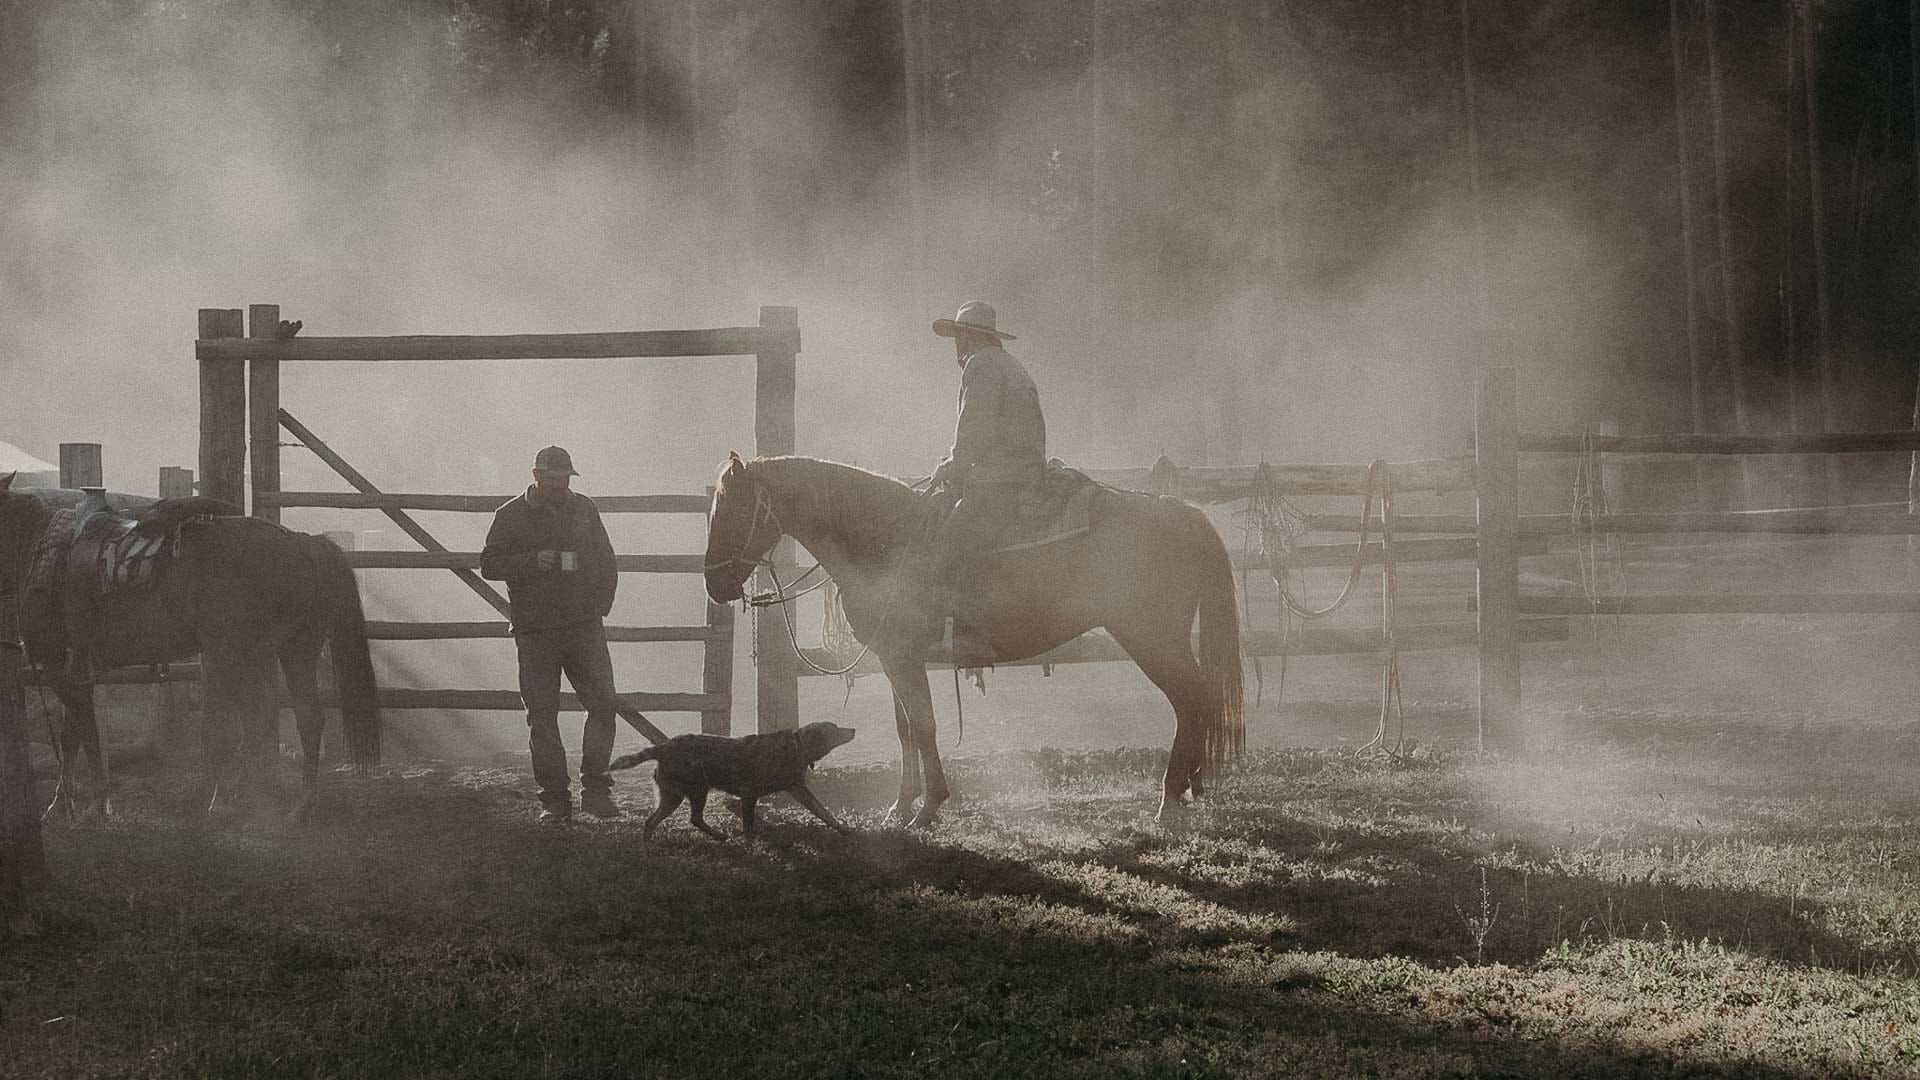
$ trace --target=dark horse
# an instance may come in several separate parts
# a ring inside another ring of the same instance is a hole
[[[101,598],[91,646],[102,668],[201,658],[206,717],[206,748],[214,785],[211,810],[230,809],[250,760],[261,762],[271,779],[276,756],[278,706],[273,664],[278,660],[297,719],[302,742],[304,786],[295,813],[304,813],[311,804],[324,721],[317,680],[321,646],[330,644],[348,753],[357,768],[370,768],[379,757],[380,720],[357,583],[341,552],[330,541],[249,517],[220,517],[184,528],[175,554],[145,589]],[[107,782],[90,685],[74,685],[66,680],[68,632],[56,589],[42,579],[49,561],[41,549],[69,541],[56,506],[37,494],[11,491],[12,475],[0,476],[0,596],[20,597],[20,627],[30,661],[59,697],[67,716],[61,738],[63,769],[59,802],[69,794],[71,764],[82,749],[90,756],[96,790],[88,813],[107,811]]]
[[[1095,627],[1104,627],[1171,702],[1177,722],[1159,808],[1163,820],[1183,809],[1188,793],[1200,795],[1203,771],[1218,767],[1244,744],[1242,665],[1234,578],[1225,545],[1201,511],[1173,500],[1104,489],[1093,505],[1091,529],[1076,538],[996,556],[990,568],[990,639],[995,659],[1006,662],[1038,655]],[[928,610],[929,591],[916,567],[926,556],[929,499],[899,481],[850,466],[803,457],[761,458],[746,463],[733,454],[720,473],[713,497],[706,560],[706,590],[717,603],[735,600],[782,535],[791,536],[819,560],[837,584],[854,636],[877,656],[892,685],[902,756],[900,791],[888,820],[904,820],[926,796],[912,824],[929,826],[950,794],[939,756],[926,664],[934,621]],[[1198,656],[1192,638],[1196,612],[1199,619]]]

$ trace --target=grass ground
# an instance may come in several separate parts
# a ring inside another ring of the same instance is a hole
[[[38,910],[41,938],[0,946],[0,1074],[12,1076],[659,1076],[1554,1075],[1920,1076],[1919,731],[1903,716],[1847,716],[1725,670],[1695,679],[1677,650],[1641,642],[1634,679],[1603,675],[1604,651],[1576,642],[1529,665],[1529,702],[1540,737],[1525,755],[1483,758],[1468,748],[1463,700],[1441,680],[1411,686],[1423,745],[1401,765],[1269,733],[1183,832],[1160,831],[1150,820],[1161,749],[1001,749],[955,759],[952,813],[929,835],[880,828],[893,770],[861,759],[817,772],[816,791],[862,830],[842,839],[788,807],[752,842],[711,843],[677,819],[648,845],[636,818],[539,828],[521,762],[411,763],[366,780],[330,775],[319,821],[210,829],[192,812],[192,771],[130,764],[111,823],[49,832],[56,882]],[[1283,714],[1301,727],[1371,728],[1364,691],[1338,699],[1301,672]],[[650,805],[650,784],[630,773],[618,796],[633,811]]]

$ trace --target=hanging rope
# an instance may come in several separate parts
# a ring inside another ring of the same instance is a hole
[[[1294,540],[1308,531],[1308,515],[1278,494],[1270,471],[1263,462],[1257,473],[1256,493],[1250,500],[1248,516],[1261,521],[1262,549],[1279,598],[1282,636],[1280,690],[1283,695],[1293,620],[1308,621],[1324,618],[1340,609],[1351,597],[1364,572],[1367,539],[1374,523],[1374,503],[1379,502],[1379,526],[1382,539],[1382,597],[1381,620],[1384,654],[1379,721],[1374,736],[1359,752],[1377,749],[1398,761],[1405,753],[1405,716],[1398,657],[1394,603],[1397,592],[1397,569],[1393,546],[1391,478],[1382,459],[1369,464],[1358,533],[1349,573],[1336,598],[1320,608],[1308,605],[1294,591],[1290,582],[1288,553]],[[1391,720],[1398,720],[1398,733],[1388,746],[1388,729]]]
[[[1598,529],[1598,519],[1611,517],[1612,511],[1605,486],[1600,457],[1594,446],[1592,430],[1584,430],[1573,486],[1570,528],[1576,538],[1581,587],[1594,615],[1620,613],[1625,592],[1625,576],[1617,535],[1610,531],[1603,534]]]

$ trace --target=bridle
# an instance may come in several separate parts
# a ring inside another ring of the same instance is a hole
[[[779,520],[770,497],[764,486],[757,481],[753,481],[755,503],[749,525],[738,552],[731,557],[703,564],[703,572],[738,566],[745,566],[756,569],[773,565],[771,559],[766,557],[753,558],[748,556],[754,545],[754,536],[759,531],[762,520],[770,521],[776,529],[776,539],[785,533],[784,527]]]

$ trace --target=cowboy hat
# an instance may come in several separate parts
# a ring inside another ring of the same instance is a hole
[[[990,304],[980,301],[968,301],[960,307],[954,319],[938,319],[932,324],[935,335],[946,337],[957,337],[963,332],[983,333],[1002,340],[1016,340],[1016,335],[995,329],[996,313]]]

